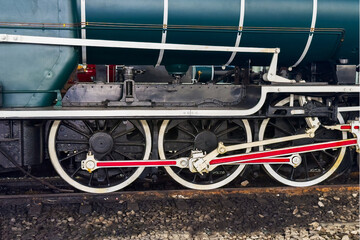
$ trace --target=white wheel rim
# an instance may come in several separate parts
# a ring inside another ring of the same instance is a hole
[[[53,166],[62,179],[72,186],[82,191],[93,193],[107,193],[117,191],[129,185],[138,178],[145,168],[144,167],[140,167],[127,179],[123,182],[117,185],[111,187],[103,188],[96,188],[85,186],[79,183],[70,177],[65,171],[62,167],[59,161],[57,156],[55,142],[57,131],[60,125],[61,121],[54,121],[51,128],[49,135],[49,141],[48,145],[50,158]],[[141,120],[140,122],[142,125],[145,135],[146,144],[145,148],[145,152],[143,160],[148,160],[150,155],[151,149],[151,135],[149,127],[145,120]]]
[[[245,165],[239,165],[239,167],[230,175],[224,179],[216,183],[210,184],[198,184],[189,182],[182,178],[173,171],[171,167],[164,167],[167,173],[177,182],[186,187],[191,189],[202,190],[209,190],[219,188],[229,183],[235,179],[243,170],[245,167]],[[164,144],[164,139],[165,131],[170,121],[168,120],[164,120],[161,126],[159,133],[158,145],[159,147],[159,153],[160,159],[164,160],[166,159],[163,142]],[[241,120],[244,124],[245,129],[247,138],[247,142],[252,142],[252,135],[250,126],[248,121],[246,120]],[[250,152],[252,148],[248,148],[245,152]]]
[[[300,187],[305,187],[315,185],[325,180],[331,176],[337,169],[341,163],[345,155],[346,149],[346,147],[342,147],[338,157],[337,159],[331,168],[324,174],[317,178],[312,180],[299,182],[300,181],[292,181],[284,177],[279,174],[272,168],[270,164],[263,164],[264,167],[267,173],[273,178],[281,183],[282,183],[289,186]],[[259,139],[260,141],[264,140],[264,136],[266,128],[267,125],[270,119],[268,118],[263,121],[260,128],[259,135]],[[282,106],[290,102],[290,98],[286,98],[276,104],[275,106]],[[337,116],[340,124],[344,124],[344,119],[340,113],[339,112]],[[347,135],[344,131],[342,134],[343,139],[347,139]],[[258,150],[262,151],[264,150],[264,146],[260,146]]]

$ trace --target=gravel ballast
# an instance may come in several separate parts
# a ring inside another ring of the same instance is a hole
[[[332,192],[292,196],[284,194],[242,194],[230,197],[222,196],[192,199],[174,198],[156,200],[149,198],[133,202],[120,200],[116,203],[68,204],[39,204],[35,206],[14,206],[0,207],[0,233],[1,239],[141,239],[303,239],[360,239],[359,210],[359,192],[348,192],[330,191]]]

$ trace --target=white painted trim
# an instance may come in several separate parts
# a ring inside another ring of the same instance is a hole
[[[195,110],[187,109],[180,110],[162,109],[152,110],[147,108],[145,109],[131,109],[127,108],[117,109],[96,109],[86,108],[75,110],[44,108],[46,110],[38,109],[8,109],[0,110],[0,119],[57,119],[65,119],[86,118],[90,119],[109,118],[140,118],[144,119],[150,117],[166,118],[165,119],[176,117],[229,117],[236,118],[251,115],[257,113],[263,106],[269,93],[295,93],[299,94],[308,93],[340,93],[345,92],[356,93],[360,93],[359,87],[355,86],[296,86],[293,85],[289,86],[263,86],[260,93],[261,97],[256,106],[249,109],[239,110],[230,110],[226,109],[222,110],[214,109],[193,109]]]
[[[86,0],[81,0],[81,37],[82,39],[86,39],[87,38],[86,33]],[[82,46],[82,60],[83,64],[86,64],[87,62],[87,50],[86,46]]]
[[[318,0],[313,0],[313,10],[311,26],[309,36],[304,50],[302,54],[298,60],[292,67],[293,68],[298,66],[303,60],[307,54],[312,42],[313,37],[316,25],[318,10]]]
[[[0,42],[14,43],[33,44],[51,45],[66,46],[77,46],[115,48],[143,49],[157,49],[170,50],[193,51],[218,52],[236,52],[259,53],[274,53],[278,50],[274,48],[262,48],[240,47],[214,46],[199,45],[181,44],[167,44],[159,43],[139,42],[117,41],[87,39],[66,38],[48,37],[16,35],[0,34]]]
[[[239,27],[235,44],[235,47],[239,47],[240,45],[241,40],[242,36],[242,32],[244,24],[245,10],[245,0],[241,0],[240,9],[239,26]],[[228,61],[225,65],[226,66],[230,65],[233,61],[237,53],[238,52],[233,52],[229,60]]]
[[[360,106],[353,106],[351,107],[340,107],[338,108],[338,112],[359,112],[360,114]]]
[[[168,22],[168,6],[169,8],[168,0],[164,0],[164,6],[163,23],[163,27],[162,38],[161,43],[164,44],[166,43],[167,34]],[[156,67],[160,66],[164,55],[164,49],[161,49],[159,53],[158,61],[157,62]]]
[[[211,67],[212,68],[212,72],[211,81],[213,81],[215,76],[215,69],[213,64]]]

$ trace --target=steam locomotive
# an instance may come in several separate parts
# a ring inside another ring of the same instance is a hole
[[[224,0],[151,0],[20,0],[14,1],[0,0],[0,163],[0,174],[50,161],[58,174],[70,185],[80,190],[95,193],[116,191],[129,185],[139,177],[162,169],[177,182],[188,188],[207,190],[224,186],[240,175],[248,165],[262,166],[269,175],[283,184],[300,187],[317,184],[333,176],[341,165],[354,159],[354,150],[359,148],[359,0]],[[90,64],[96,66],[96,75],[91,82],[79,82],[62,91],[63,87],[77,71],[87,72]],[[101,70],[107,65],[114,65],[113,81],[107,81],[109,73]]]

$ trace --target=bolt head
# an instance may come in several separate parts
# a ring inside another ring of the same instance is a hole
[[[299,156],[294,156],[292,159],[292,163],[296,166],[300,165],[301,163],[301,157]]]
[[[89,169],[94,169],[95,167],[95,162],[91,161],[88,161],[86,164],[86,168]]]
[[[180,164],[182,167],[186,167],[187,165],[187,161],[186,160],[182,160],[180,163]]]

